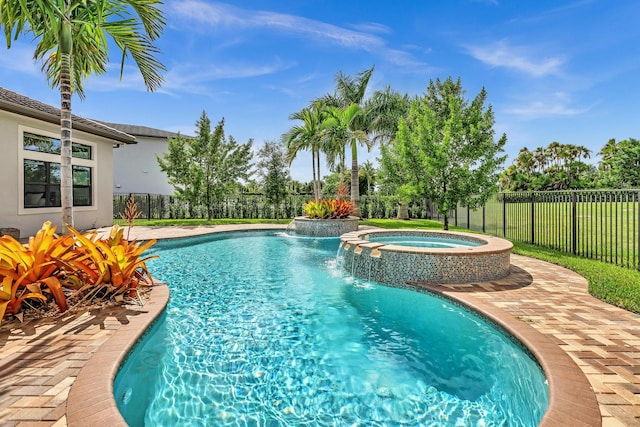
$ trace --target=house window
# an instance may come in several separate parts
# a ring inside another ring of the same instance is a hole
[[[23,141],[24,150],[60,155],[61,151],[61,141],[57,138],[48,137],[27,132],[24,132]],[[72,145],[72,157],[82,159],[86,159],[91,160],[93,151],[91,146],[74,142]]]
[[[59,139],[30,133],[25,131],[23,135],[24,197],[24,208],[61,207],[61,187],[60,152],[61,144]],[[93,206],[93,168],[87,164],[93,165],[93,146],[73,142],[72,150],[73,206]]]

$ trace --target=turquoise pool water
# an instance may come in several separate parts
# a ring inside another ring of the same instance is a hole
[[[456,239],[427,236],[422,237],[409,235],[405,236],[399,235],[393,235],[389,236],[371,236],[369,241],[393,245],[430,248],[454,248],[475,247],[485,243]]]
[[[336,267],[337,239],[297,238],[278,233],[243,232],[157,244],[155,252],[161,257],[148,263],[154,276],[169,283],[172,296],[166,311],[133,350],[118,373],[114,386],[115,399],[129,426],[536,426],[548,404],[548,389],[539,366],[517,344],[478,317],[446,301],[423,293],[355,280]]]

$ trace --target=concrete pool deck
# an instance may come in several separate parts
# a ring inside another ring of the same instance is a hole
[[[597,300],[588,294],[586,280],[573,272],[546,262],[513,255],[511,261],[513,273],[507,278],[491,282],[463,285],[427,285],[432,289],[478,309],[520,336],[541,360],[543,367],[551,369],[549,381],[552,396],[555,388],[564,390],[554,401],[554,416],[546,419],[547,425],[579,426],[583,425],[624,426],[640,425],[640,317]],[[110,394],[112,377],[118,368],[117,361],[166,303],[169,291],[163,285],[153,288],[150,300],[143,306],[132,305],[91,310],[23,323],[5,322],[0,328],[0,415],[1,426],[125,425],[114,414],[115,402]],[[284,229],[284,225],[257,224],[237,226],[133,228],[131,236],[138,239],[184,237],[214,232],[256,229]]]

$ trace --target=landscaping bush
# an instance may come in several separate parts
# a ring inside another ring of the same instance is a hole
[[[152,284],[152,278],[144,263],[150,258],[141,258],[142,253],[154,244],[155,239],[142,244],[123,238],[123,230],[114,224],[108,237],[100,239],[96,232],[82,234],[70,227],[71,233],[61,236],[55,234],[56,227],[47,221],[25,246],[9,236],[0,236],[0,323],[5,314],[17,314],[26,300],[34,300],[44,304],[55,303],[61,312],[67,311],[69,298],[75,298],[79,301],[106,301],[123,294],[132,297],[137,296],[137,287]]]

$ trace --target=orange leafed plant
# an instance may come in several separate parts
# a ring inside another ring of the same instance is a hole
[[[353,203],[347,200],[331,199],[323,199],[319,201],[309,201],[304,207],[305,215],[310,218],[321,219],[339,219],[346,218],[353,214],[354,208]]]
[[[338,186],[336,199],[324,199],[316,201],[314,200],[308,202],[304,207],[305,215],[310,218],[321,219],[340,219],[348,217],[354,213],[354,206],[352,202],[343,199],[348,193],[348,189],[347,184],[343,183]]]
[[[64,264],[74,257],[73,248],[74,242],[71,236],[59,237],[55,235],[56,227],[46,221],[36,235],[30,238],[26,247],[8,235],[0,237],[0,279],[2,283],[2,290],[0,294],[0,319],[7,313],[17,313],[25,299],[39,299],[43,301],[48,300],[43,293],[42,284],[53,297],[61,311],[65,311],[67,307],[67,300],[62,288],[60,278],[64,273]]]
[[[71,233],[64,236],[57,236],[51,222],[45,222],[37,234],[29,239],[29,243],[25,246],[9,236],[0,236],[0,322],[5,315],[18,313],[23,302],[28,299],[36,299],[46,303],[51,295],[62,312],[68,309],[68,302],[63,287],[68,290],[72,290],[82,297],[88,298],[98,295],[104,300],[129,291],[129,296],[136,296],[138,285],[152,284],[152,279],[145,262],[154,256],[143,258],[141,254],[155,243],[155,239],[142,244],[123,238],[123,229],[116,225],[111,229],[108,237],[102,239],[94,232],[82,234],[69,226]]]
[[[142,212],[138,211],[137,204],[133,195],[130,196],[128,200],[124,211],[119,214],[121,218],[127,223],[128,227],[127,236],[127,241],[129,238],[129,234],[131,229],[134,225],[134,221],[141,216]]]
[[[146,261],[157,256],[142,258],[142,254],[157,241],[152,239],[143,244],[128,240],[123,237],[123,229],[114,224],[108,238],[100,239],[97,233],[82,234],[73,228],[69,227],[71,233],[77,240],[79,244],[77,251],[81,252],[83,256],[73,261],[72,265],[82,274],[88,287],[106,287],[109,294],[114,295],[120,294],[128,290],[135,290],[139,283],[152,285],[152,278],[146,266]]]
[[[350,201],[339,199],[335,199],[330,201],[331,210],[333,218],[346,218],[353,214],[354,210],[354,204]]]

